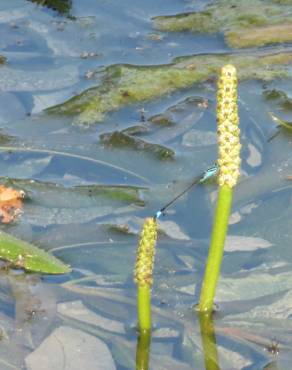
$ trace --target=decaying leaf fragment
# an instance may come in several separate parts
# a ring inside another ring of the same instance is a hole
[[[10,223],[16,219],[19,215],[21,213],[22,205],[22,200],[24,196],[24,192],[20,190],[18,190],[2,185],[0,185],[0,218],[1,222],[6,224]]]

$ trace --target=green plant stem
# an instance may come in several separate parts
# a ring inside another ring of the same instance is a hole
[[[219,359],[216,341],[213,319],[212,318],[212,313],[208,312],[199,312],[198,315],[200,326],[201,337],[204,356],[205,366],[205,370],[220,370],[219,363]]]
[[[199,311],[212,311],[214,299],[217,283],[220,273],[221,266],[224,249],[224,244],[228,226],[228,222],[232,203],[233,189],[228,186],[224,185],[219,188],[217,204],[210,245],[208,257],[202,286],[199,304],[198,307]]]
[[[150,329],[146,331],[140,332],[139,335],[137,342],[136,357],[136,370],[148,370],[149,366],[149,358],[150,348],[151,338],[151,334]]]
[[[149,331],[151,328],[151,288],[147,285],[139,286],[138,284],[137,300],[138,314],[138,324],[140,332]]]

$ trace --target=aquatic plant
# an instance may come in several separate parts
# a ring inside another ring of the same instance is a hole
[[[125,148],[137,151],[145,152],[150,154],[160,160],[172,160],[175,156],[175,152],[171,149],[159,144],[153,144],[151,143],[136,137],[136,136],[128,134],[124,132],[118,131],[113,131],[115,132],[104,133],[99,136],[101,142],[108,147],[113,148]]]
[[[266,101],[267,101],[276,105],[278,109],[283,110],[289,111],[292,110],[292,100],[284,91],[275,89],[268,89],[270,90],[265,90],[262,94]]]
[[[24,269],[31,272],[37,272],[47,274],[61,274],[70,272],[71,270],[69,266],[65,264],[55,257],[42,249],[38,248],[31,244],[21,240],[2,231],[0,233],[0,259],[4,260],[9,262],[8,266]]]
[[[157,222],[155,218],[147,218],[144,223],[140,237],[137,253],[134,275],[134,280],[138,287],[137,296],[138,320],[138,326],[141,332],[148,332],[151,328],[151,287],[153,283],[153,269],[155,252],[155,248],[157,237]]]
[[[98,86],[89,89],[61,104],[48,108],[46,112],[52,114],[74,116],[73,122],[79,124],[90,124],[102,121],[107,113],[118,109],[126,105],[145,102],[181,89],[188,88],[197,83],[206,81],[216,76],[224,64],[233,64],[238,70],[240,80],[257,79],[267,81],[277,78],[291,78],[291,71],[288,67],[292,60],[292,52],[270,53],[264,52],[241,55],[237,54],[201,55],[175,58],[171,64],[154,66],[138,66],[125,64],[113,65],[99,71],[100,82]]]
[[[61,14],[65,15],[69,15],[72,5],[72,0],[28,0],[30,1],[38,4],[42,6],[45,6],[60,13]]]
[[[157,29],[161,31],[173,32],[188,31],[200,33],[223,33],[226,42],[230,47],[239,48],[259,46],[276,43],[288,42],[292,40],[291,23],[291,1],[287,0],[261,1],[263,0],[238,0],[240,1],[219,0],[207,5],[204,10],[197,12],[182,13],[174,15],[160,16],[153,18],[154,24]]]
[[[239,121],[237,103],[237,79],[235,66],[229,65],[225,65],[222,69],[218,84],[217,103],[218,145],[219,158],[218,159],[219,172],[218,177],[219,191],[209,251],[201,293],[198,307],[199,311],[212,311],[216,288],[219,277],[224,248],[224,244],[228,226],[228,222],[232,203],[233,193],[233,189],[237,182],[239,176],[240,160],[240,146],[239,137],[240,131],[238,125]]]

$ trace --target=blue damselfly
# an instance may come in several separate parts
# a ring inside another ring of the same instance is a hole
[[[158,218],[162,215],[164,215],[166,209],[170,207],[172,204],[186,193],[192,188],[197,185],[205,183],[208,180],[213,177],[217,175],[218,171],[218,166],[219,165],[215,164],[213,166],[209,168],[205,171],[203,173],[201,176],[197,177],[181,192],[165,205],[158,211],[156,213],[154,217],[154,218]]]

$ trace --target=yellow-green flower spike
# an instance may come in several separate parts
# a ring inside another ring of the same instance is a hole
[[[218,83],[217,104],[218,143],[219,151],[218,161],[219,169],[218,181],[220,186],[226,185],[231,188],[236,185],[240,172],[240,150],[241,146],[239,141],[240,131],[238,126],[239,122],[237,103],[237,83],[236,68],[232,65],[225,65],[222,69]]]
[[[153,282],[153,269],[155,252],[155,248],[157,237],[157,222],[155,218],[147,218],[144,223],[140,238],[139,244],[137,252],[136,262],[134,274],[134,280],[136,284],[141,287],[144,286],[152,286]]]

